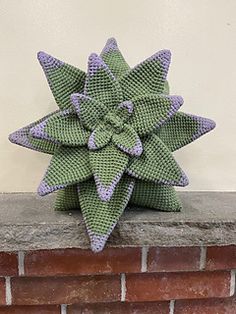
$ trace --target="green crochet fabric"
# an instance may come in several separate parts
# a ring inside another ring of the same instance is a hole
[[[168,94],[169,88],[166,79],[171,57],[170,51],[164,49],[133,68],[129,67],[119,50],[115,39],[110,38],[99,56],[93,53],[89,56],[87,73],[63,62],[43,52],[38,52],[38,58],[47,78],[51,90],[60,109],[11,134],[10,141],[19,145],[53,155],[48,168],[38,188],[39,195],[44,195],[58,190],[55,206],[56,210],[81,209],[91,243],[91,247],[94,252],[101,251],[128,203],[164,211],[180,211],[181,205],[173,186],[186,186],[189,180],[173,158],[172,152],[193,141],[215,127],[215,123],[211,120],[177,111],[183,103],[182,97]]]

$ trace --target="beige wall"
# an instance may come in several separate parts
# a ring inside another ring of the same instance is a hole
[[[35,191],[49,160],[49,156],[34,152],[9,143],[7,137],[10,132],[54,110],[56,106],[36,57],[36,51],[43,50],[82,69],[86,69],[87,57],[90,52],[99,52],[108,37],[112,36],[116,37],[121,48],[130,65],[134,65],[160,49],[167,48],[172,50],[172,64],[169,76],[172,93],[182,95],[185,100],[184,111],[212,118],[217,122],[217,130],[176,153],[176,157],[190,178],[189,190],[236,190],[236,29],[236,0],[121,0],[117,1],[103,0],[0,0],[0,105],[1,109],[0,122],[0,192],[17,191]]]

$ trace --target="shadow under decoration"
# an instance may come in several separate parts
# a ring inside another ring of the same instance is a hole
[[[38,188],[38,194],[42,196],[58,190],[55,205],[55,210],[81,209],[91,243],[91,247],[94,252],[101,251],[128,203],[165,211],[181,211],[181,203],[176,194],[173,186],[187,186],[188,179],[173,157],[172,152],[188,144],[214,128],[215,124],[212,120],[178,111],[184,102],[181,96],[170,95],[166,79],[171,59],[171,52],[163,49],[131,69],[119,50],[115,39],[111,38],[107,42],[100,55],[93,53],[89,56],[87,73],[86,73],[43,52],[38,52],[38,59],[43,69],[54,97],[60,109],[11,134],[9,138],[11,142],[35,150],[53,155],[48,168]]]

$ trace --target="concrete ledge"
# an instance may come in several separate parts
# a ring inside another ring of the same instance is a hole
[[[179,194],[185,207],[181,213],[167,213],[141,208],[131,208],[126,211],[110,238],[108,246],[128,247],[135,246],[181,246],[218,245],[216,246],[225,245],[236,244],[236,192],[183,192]],[[76,247],[81,248],[89,248],[89,242],[81,215],[79,211],[63,212],[55,212],[52,208],[52,204],[54,200],[53,196],[41,198],[31,193],[26,193],[22,194],[0,194],[0,251],[28,250],[39,249],[66,248]]]

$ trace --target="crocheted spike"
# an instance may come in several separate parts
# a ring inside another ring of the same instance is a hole
[[[49,55],[44,52],[39,52],[37,56],[40,63],[43,69],[54,97],[60,109],[69,108],[71,105],[70,100],[70,96],[72,93],[81,92],[84,86],[86,74],[82,71],[53,57]]]
[[[112,139],[115,145],[120,149],[126,153],[131,154],[129,155],[139,156],[142,154],[143,150],[142,143],[138,135],[134,129],[128,125],[126,125],[121,133],[115,134],[113,135]]]
[[[111,39],[108,39],[106,44],[101,53],[101,56],[104,61],[109,67],[115,77],[117,78],[129,71],[130,68],[119,50],[116,40],[113,38],[109,38]]]
[[[97,190],[99,196],[102,201],[106,201],[110,200],[114,191],[116,186],[120,180],[126,168],[129,159],[127,155],[123,153],[117,148],[112,144],[108,144],[110,145],[105,146],[102,150],[90,151],[89,156],[90,162],[94,176],[95,182],[96,182]]]
[[[89,138],[88,144],[88,148],[92,150],[98,149],[103,147],[107,145],[110,141],[112,137],[112,132],[110,129],[106,128],[104,124],[101,123],[101,124],[96,127],[96,128],[91,134]]]
[[[89,97],[82,94],[72,94],[71,97],[72,104],[73,104],[80,119],[83,125],[90,130],[93,130],[97,124],[99,120],[101,120],[108,111],[107,107],[95,100]]]
[[[114,228],[120,216],[123,212],[130,198],[134,185],[134,181],[130,178],[126,177],[121,179],[110,201],[105,202],[101,202],[97,194],[96,187],[94,181],[90,180],[79,184],[79,199],[82,213],[87,229],[90,239],[91,243],[91,247],[94,252],[98,252],[102,250],[110,234]]]
[[[134,189],[130,200],[130,204],[140,206],[151,208],[156,210],[169,212],[172,211],[180,211],[182,208],[181,202],[174,188],[171,186],[164,185],[146,181],[136,180]]]
[[[212,130],[215,126],[215,122],[209,119],[203,118],[199,116],[195,116],[181,112],[178,112],[161,128],[155,131],[156,133],[164,143],[171,151],[175,151],[184,146],[195,140],[206,133]]]
[[[130,125],[135,129],[140,136],[144,136],[153,131],[159,127],[163,124],[173,115],[174,115],[183,103],[182,97],[178,96],[158,95],[154,95],[153,94],[149,95],[141,96],[131,101],[134,105],[134,112],[129,121]]]
[[[121,86],[123,93],[125,99],[130,99],[140,95],[151,94],[164,93],[164,86],[166,79],[167,74],[169,67],[171,56],[170,50],[162,50],[152,56],[128,72],[120,78],[119,82]]]
[[[112,73],[101,57],[100,57],[94,53],[90,55],[88,63],[88,71],[86,79],[84,94],[104,104],[108,108],[112,108],[116,105],[122,101],[122,92],[119,85],[115,79]]]
[[[80,209],[79,200],[78,196],[77,185],[70,185],[72,186],[68,186],[65,188],[57,191],[56,199],[55,202],[54,209],[59,211],[72,210],[78,210]]]
[[[72,109],[67,109],[51,116],[47,119],[37,125],[30,130],[30,134],[35,138],[46,139],[54,143],[59,143],[63,145],[74,146],[81,146],[86,145],[89,137],[89,132],[84,129],[77,116]]]
[[[80,147],[74,147],[61,146],[55,153],[51,160],[50,164],[42,181],[38,189],[38,194],[43,196],[57,190],[64,188],[69,185],[86,180],[92,176],[92,173],[90,168],[89,161],[88,152],[86,148]]]
[[[164,144],[155,134],[143,140],[143,154],[138,158],[134,159],[131,161],[127,171],[131,175],[142,180],[146,180],[168,185],[185,186],[188,184],[188,180],[186,176],[180,168],[172,156],[168,148]]]
[[[48,140],[43,139],[37,139],[33,138],[30,134],[30,130],[34,127],[48,119],[49,117],[59,112],[57,111],[48,115],[43,118],[36,121],[16,131],[9,135],[9,140],[13,143],[33,150],[41,152],[50,154],[54,154],[55,150],[59,147],[56,143],[49,142]]]

